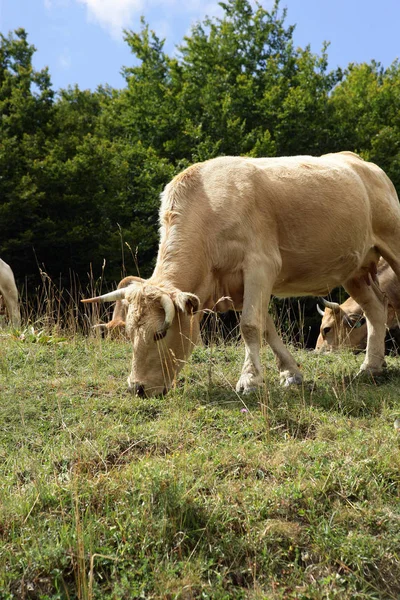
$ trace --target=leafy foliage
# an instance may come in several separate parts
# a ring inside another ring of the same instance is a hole
[[[337,88],[333,91],[331,101],[334,119],[332,127],[336,147],[343,143],[357,150],[367,159],[375,162],[385,170],[397,188],[400,189],[400,64],[397,59],[386,71],[375,61],[370,64],[350,65],[345,78]]]
[[[399,187],[400,183],[400,65],[395,61],[386,71],[378,63],[351,65],[345,70],[328,71],[327,43],[318,56],[308,48],[294,48],[293,25],[286,25],[287,15],[277,0],[270,12],[248,0],[222,1],[223,16],[196,23],[172,57],[165,53],[163,42],[143,19],[140,32],[125,31],[125,39],[132,52],[132,64],[123,68],[127,86],[119,91],[105,86],[93,91],[70,88],[53,92],[48,70],[36,71],[31,64],[35,49],[23,28],[0,38],[0,174],[0,255],[11,264],[19,281],[37,281],[39,267],[65,283],[71,270],[84,280],[89,269],[98,274],[106,260],[108,279],[119,279],[125,272],[136,274],[136,259],[142,275],[149,275],[154,264],[158,237],[157,217],[160,191],[174,174],[191,163],[223,154],[258,156],[307,153],[315,154],[346,149],[354,150],[382,166]]]

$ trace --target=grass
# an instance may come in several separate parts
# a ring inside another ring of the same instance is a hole
[[[399,415],[400,358],[388,357],[388,371],[380,381],[352,379],[363,357],[349,353],[321,356],[297,348],[293,351],[304,372],[306,385],[298,389],[282,389],[270,349],[264,348],[265,386],[259,393],[239,398],[234,390],[244,356],[241,345],[197,347],[176,388],[162,398],[146,400],[128,395],[125,384],[132,352],[127,341],[28,328],[23,335],[3,329],[0,345],[0,599],[207,599],[396,599],[400,597],[400,437],[392,424]]]

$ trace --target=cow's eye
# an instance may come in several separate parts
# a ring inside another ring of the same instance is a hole
[[[323,329],[323,334],[325,335],[329,333],[331,329],[331,327],[326,327],[324,328]]]

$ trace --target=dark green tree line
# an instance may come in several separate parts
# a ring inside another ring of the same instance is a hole
[[[350,65],[344,70],[328,70],[328,46],[323,47],[320,55],[313,54],[309,47],[296,49],[293,39],[294,25],[286,25],[287,15],[277,2],[270,12],[245,0],[223,1],[224,16],[197,23],[172,57],[165,53],[164,44],[143,20],[140,32],[127,31],[124,37],[132,52],[132,65],[123,68],[127,86],[120,90],[102,86],[93,92],[72,87],[54,92],[48,70],[36,71],[32,66],[33,47],[22,29],[0,39],[0,256],[12,265],[19,282],[37,279],[39,264],[54,278],[68,278],[70,269],[84,279],[90,268],[98,274],[105,259],[108,279],[120,279],[126,259],[128,273],[136,272],[132,255],[136,254],[142,276],[151,273],[158,245],[158,212],[160,191],[175,173],[191,163],[223,154],[262,156],[353,150],[382,166],[400,189],[400,67],[397,61],[385,70],[378,63]]]

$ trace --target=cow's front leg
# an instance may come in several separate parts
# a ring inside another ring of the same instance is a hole
[[[281,383],[287,385],[301,383],[302,378],[296,363],[277,334],[273,321],[268,312],[273,282],[280,268],[280,259],[276,255],[274,261],[272,255],[261,260],[257,257],[253,257],[255,261],[250,261],[244,272],[244,292],[243,307],[241,319],[241,331],[246,350],[245,359],[241,375],[236,387],[237,392],[248,393],[254,390],[262,384],[263,380],[260,358],[260,348],[263,340],[264,334],[276,357],[281,377]]]
[[[237,392],[248,393],[253,391],[262,384],[263,380],[260,359],[260,349],[264,334],[275,355],[280,373],[281,384],[286,386],[302,383],[302,377],[297,364],[277,334],[274,323],[268,312],[271,289],[264,277],[267,270],[265,266],[257,272],[251,271],[245,278],[245,289],[241,325],[241,332],[245,343],[246,353],[241,375],[236,387]],[[264,279],[264,287],[260,284]]]
[[[245,346],[245,359],[240,377],[236,387],[237,392],[242,393],[250,393],[259,387],[263,383],[262,369],[260,359],[260,348],[262,343],[263,337],[265,317],[268,312],[268,308],[271,292],[271,288],[269,282],[266,278],[268,271],[267,265],[261,263],[259,257],[253,257],[254,261],[250,261],[244,270],[244,292],[243,305],[240,324],[241,333]]]
[[[256,390],[261,385],[263,381],[261,364],[259,356],[262,336],[262,328],[258,327],[257,324],[243,323],[243,315],[242,313],[241,326],[241,333],[245,343],[245,359],[241,375],[237,384],[236,389],[237,392],[246,394]]]
[[[275,355],[280,375],[280,383],[286,387],[293,385],[297,385],[302,383],[302,376],[296,362],[281,340],[277,333],[272,319],[270,315],[266,315],[263,323],[260,323],[258,328],[255,324],[242,323],[241,328],[242,336],[245,342],[246,354],[241,376],[236,387],[237,392],[245,393],[249,393],[257,389],[263,382],[262,369],[259,354],[264,332],[267,341]]]

